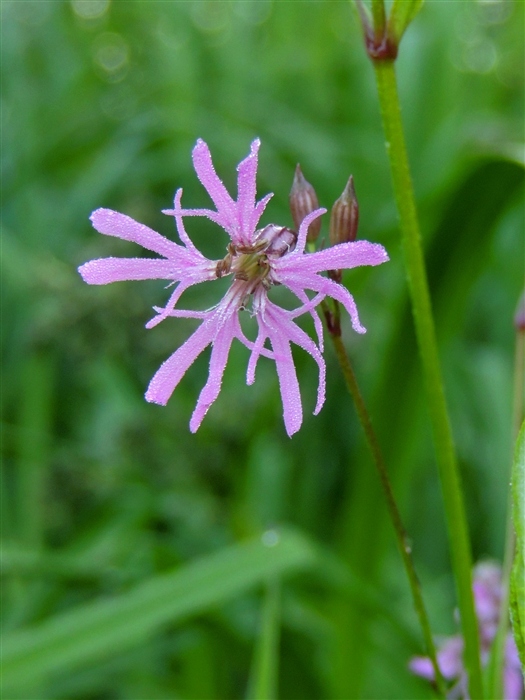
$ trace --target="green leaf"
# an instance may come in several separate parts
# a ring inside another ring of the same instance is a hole
[[[24,678],[44,678],[50,674],[66,673],[75,668],[88,665],[139,644],[168,624],[202,612],[231,598],[275,575],[280,576],[311,567],[318,561],[315,547],[304,536],[291,531],[271,531],[245,544],[234,545],[168,573],[156,576],[121,595],[85,604],[54,617],[36,626],[5,634],[3,640],[2,685],[4,692],[21,686]]]
[[[516,552],[510,580],[510,608],[512,625],[515,639],[522,665],[525,667],[525,420],[517,439],[513,469],[512,482],[513,510],[513,517],[516,534]]]
[[[398,45],[405,31],[419,11],[423,3],[423,0],[394,0],[388,20],[388,28],[387,32],[389,37]]]

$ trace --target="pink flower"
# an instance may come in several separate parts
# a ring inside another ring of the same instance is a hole
[[[232,198],[215,172],[208,147],[204,141],[198,140],[193,150],[193,163],[197,175],[217,209],[182,209],[181,204],[182,188],[176,192],[173,209],[163,212],[174,217],[181,245],[165,238],[151,229],[118,212],[100,208],[91,215],[93,226],[101,233],[132,241],[161,256],[157,258],[104,258],[90,261],[78,268],[81,275],[88,284],[103,284],[124,280],[164,279],[177,284],[165,307],[154,307],[156,314],[145,326],[150,329],[169,316],[202,319],[201,325],[161,366],[152,379],[145,396],[148,401],[165,405],[186,371],[207,346],[212,345],[208,379],[201,392],[190,422],[190,431],[195,432],[218,395],[232,342],[235,337],[251,351],[247,373],[247,384],[254,383],[257,360],[262,355],[275,361],[281,393],[285,426],[289,437],[299,430],[302,422],[302,408],[298,382],[290,344],[295,343],[308,352],[318,365],[319,375],[317,402],[314,415],[320,411],[325,399],[325,365],[323,357],[322,325],[315,307],[328,295],[346,307],[356,332],[364,333],[353,298],[345,287],[319,273],[329,270],[381,264],[389,259],[383,246],[363,241],[344,243],[315,253],[305,254],[306,236],[309,224],[327,210],[317,209],[304,218],[297,233],[285,227],[271,224],[258,229],[258,222],[272,194],[256,202],[256,176],[260,141],[254,140],[249,154],[238,166],[238,200]],[[231,238],[223,260],[209,260],[196,249],[186,232],[183,218],[205,216],[223,228]],[[222,300],[213,308],[202,312],[175,308],[184,291],[196,284],[226,276],[232,275],[232,284]],[[267,293],[276,285],[285,285],[301,303],[296,309],[286,310],[271,301]],[[241,328],[238,313],[250,306],[259,326],[256,341],[248,340]],[[306,312],[313,318],[317,336],[317,344],[294,320]],[[316,293],[311,299],[306,290]]]
[[[473,594],[479,628],[482,664],[486,665],[489,661],[492,644],[497,632],[500,615],[500,605],[502,594],[501,567],[497,564],[492,562],[481,562],[473,570]],[[457,698],[468,698],[468,678],[463,663],[463,653],[464,643],[461,634],[440,639],[437,652],[437,661],[444,679],[454,682],[447,696],[451,700]],[[504,700],[522,700],[524,692],[523,679],[515,641],[510,631],[505,640],[503,676],[503,686]],[[434,680],[434,670],[429,657],[414,657],[409,664],[411,672],[428,680]]]

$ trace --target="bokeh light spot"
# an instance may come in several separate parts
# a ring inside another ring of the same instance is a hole
[[[84,19],[95,19],[100,17],[106,13],[109,8],[110,0],[72,0],[73,11],[80,17]]]
[[[105,33],[98,36],[94,44],[93,53],[95,64],[102,70],[104,77],[112,82],[118,82],[126,76],[130,53],[128,45],[121,35],[114,33]]]
[[[280,536],[277,530],[273,529],[269,529],[264,532],[261,537],[262,544],[267,547],[273,547],[277,545],[280,541]]]

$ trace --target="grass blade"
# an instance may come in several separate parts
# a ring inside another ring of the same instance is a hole
[[[516,644],[522,665],[525,667],[525,422],[524,422],[517,440],[512,480],[513,508],[513,516],[516,535],[516,552],[510,580],[510,608],[513,631]]]
[[[280,584],[277,578],[268,581],[261,616],[260,633],[254,655],[254,659],[248,694],[248,700],[275,700],[278,696],[278,671],[279,649],[280,611]]]
[[[82,605],[35,626],[4,635],[3,644],[2,685],[4,691],[19,686],[23,677],[44,677],[52,673],[65,673],[79,666],[85,666],[139,644],[167,624],[175,622],[219,604],[266,580],[269,575],[282,575],[313,566],[316,560],[315,548],[306,538],[292,531],[281,531],[277,541],[273,540],[270,546],[262,539],[232,546],[168,573],[156,576],[122,595]]]

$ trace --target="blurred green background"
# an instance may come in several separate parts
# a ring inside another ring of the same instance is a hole
[[[154,371],[191,333],[197,322],[172,319],[147,332],[143,325],[168,294],[162,281],[90,287],[82,283],[75,267],[93,257],[141,255],[137,246],[96,234],[88,221],[93,208],[112,207],[174,238],[173,220],[160,214],[183,185],[185,206],[209,206],[191,166],[191,150],[198,136],[209,142],[217,170],[229,187],[235,184],[235,167],[256,135],[262,139],[258,193],[276,192],[262,221],[291,225],[287,198],[297,161],[329,208],[353,172],[360,204],[360,237],[384,244],[392,259],[387,265],[344,274],[369,333],[357,337],[345,318],[344,337],[382,444],[408,530],[435,633],[452,632],[454,598],[440,495],[407,296],[407,290],[373,75],[350,2],[225,1],[3,0],[2,9],[3,464],[2,483],[4,697],[31,699],[147,700],[271,697],[291,699],[432,698],[431,688],[407,672],[408,658],[424,649],[372,464],[328,338],[328,399],[319,417],[312,417],[318,373],[314,362],[300,350],[295,354],[306,414],[302,430],[290,440],[284,431],[276,370],[262,359],[254,387],[244,385],[248,350],[234,344],[221,394],[196,435],[189,434],[188,422],[207,371],[206,353],[189,371],[165,409],[146,403],[142,396]],[[512,443],[513,313],[523,282],[523,2],[427,2],[403,41],[397,68],[409,150],[420,211],[448,398],[465,489],[475,559],[502,556],[507,482]],[[222,257],[227,238],[216,226],[192,219],[187,229],[206,255]],[[213,304],[206,285],[199,303]]]

